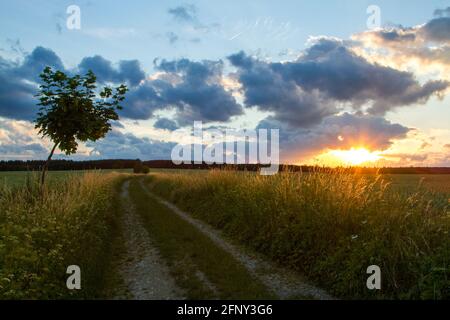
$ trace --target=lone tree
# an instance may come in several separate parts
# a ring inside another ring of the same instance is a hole
[[[54,144],[46,162],[42,169],[41,182],[41,187],[44,187],[46,172],[54,152],[57,147],[67,155],[75,153],[78,147],[77,141],[95,141],[104,137],[111,128],[110,120],[118,120],[119,116],[116,111],[122,109],[120,104],[123,100],[128,89],[123,84],[115,88],[105,87],[99,92],[96,83],[96,76],[92,71],[88,71],[86,75],[82,76],[78,75],[70,76],[61,71],[53,71],[50,67],[46,67],[40,75],[42,81],[38,95],[40,109],[37,115],[35,128],[39,130],[40,136],[50,138]]]

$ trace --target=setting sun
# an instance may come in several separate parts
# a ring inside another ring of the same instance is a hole
[[[379,160],[380,158],[379,152],[371,152],[364,148],[360,148],[356,149],[353,148],[349,150],[333,150],[329,153],[343,162],[347,164],[354,165],[358,165],[362,164],[366,162],[371,162]]]

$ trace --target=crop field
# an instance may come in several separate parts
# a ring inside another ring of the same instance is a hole
[[[449,280],[450,241],[449,200],[449,176],[416,176],[391,175],[387,177],[346,174],[315,173],[309,174],[281,174],[269,177],[220,171],[191,177],[181,174],[156,174],[147,180],[152,190],[202,220],[221,230],[239,243],[265,255],[270,259],[298,271],[339,297],[421,299],[448,298],[450,285]],[[375,294],[365,288],[365,268],[372,264],[379,265],[384,272],[383,290]]]
[[[387,174],[382,176],[383,179],[391,183],[393,187],[399,190],[403,190],[407,192],[412,192],[419,187],[423,187],[429,190],[450,194],[450,175],[442,174]],[[10,171],[3,172],[0,172],[0,184],[19,187],[26,184],[27,179],[38,179],[40,173],[36,172]],[[77,175],[81,175],[87,171],[76,170],[74,171],[49,171],[48,176],[49,181],[60,181],[65,179],[70,176]],[[187,169],[183,170],[173,169],[152,169],[152,173],[172,173],[176,174],[180,173],[187,174],[207,174],[206,170]],[[123,173],[131,173],[132,169],[105,169],[101,170],[92,170],[97,172],[104,173],[116,172]]]
[[[0,173],[0,185],[12,186],[16,187],[20,187],[24,185],[29,181],[38,180],[40,176],[39,175],[40,173],[36,171],[32,172],[16,171],[5,171]],[[77,170],[72,171],[48,171],[47,178],[50,183],[59,182],[64,180],[70,177],[84,174],[87,171]],[[105,170],[93,170],[103,174],[113,172],[118,172],[129,173],[133,171],[129,169],[112,170],[107,169]]]
[[[449,211],[450,175],[391,175],[381,176],[320,172],[304,174],[284,172],[274,176],[261,176],[251,172],[157,169],[146,175],[114,170],[50,172],[48,189],[40,196],[37,186],[26,172],[3,172],[0,199],[0,299],[117,298],[153,299],[152,294],[164,294],[166,298],[219,299],[327,299],[331,297],[357,299],[450,299],[450,226]],[[83,290],[71,291],[66,288],[66,266],[76,264],[83,270]],[[382,290],[372,291],[366,289],[366,267],[377,264],[382,270]],[[156,288],[144,290],[132,283],[155,284],[155,273],[159,282]],[[279,284],[267,278],[267,274],[276,274]],[[264,268],[255,268],[263,260]]]

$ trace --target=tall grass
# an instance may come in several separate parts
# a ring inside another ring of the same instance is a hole
[[[44,299],[94,297],[100,293],[102,275],[105,271],[109,242],[114,222],[113,198],[115,193],[114,186],[119,179],[117,174],[102,174],[93,172],[78,176],[69,177],[65,180],[56,182],[46,189],[44,195],[40,194],[38,186],[29,179],[27,185],[21,188],[11,188],[3,186],[0,191],[0,299]],[[81,269],[81,290],[68,290],[66,286],[66,268],[70,265],[78,265]]]
[[[356,298],[445,299],[450,299],[450,215],[448,205],[433,201],[433,196],[421,189],[409,194],[397,192],[379,176],[375,178],[362,175],[320,171],[308,174],[284,173],[273,176],[263,176],[247,173],[224,171],[213,171],[208,174],[191,175],[162,173],[154,175],[149,183],[154,191],[176,203],[180,207],[212,225],[223,230],[229,236],[280,263],[302,272],[315,282],[339,297]],[[366,270],[369,265],[379,265],[382,273],[382,290],[368,290],[366,286],[367,277]]]

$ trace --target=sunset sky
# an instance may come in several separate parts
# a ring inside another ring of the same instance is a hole
[[[280,129],[280,150],[282,162],[300,164],[399,166],[450,166],[450,1],[362,1],[358,0],[310,1],[126,1],[39,1],[0,1],[0,160],[19,159],[44,159],[52,143],[37,137],[32,121],[37,110],[35,97],[39,74],[46,65],[72,73],[83,73],[92,68],[101,84],[126,83],[130,89],[119,120],[105,139],[80,145],[78,153],[69,157],[76,160],[113,158],[130,159],[169,159],[174,142],[172,131],[193,125],[193,121],[203,121],[205,127],[249,129],[260,128]],[[66,22],[69,15],[66,11],[71,4],[81,9],[81,29],[68,29]],[[366,11],[371,4],[380,7],[381,28],[368,28],[367,21],[371,14]]]

